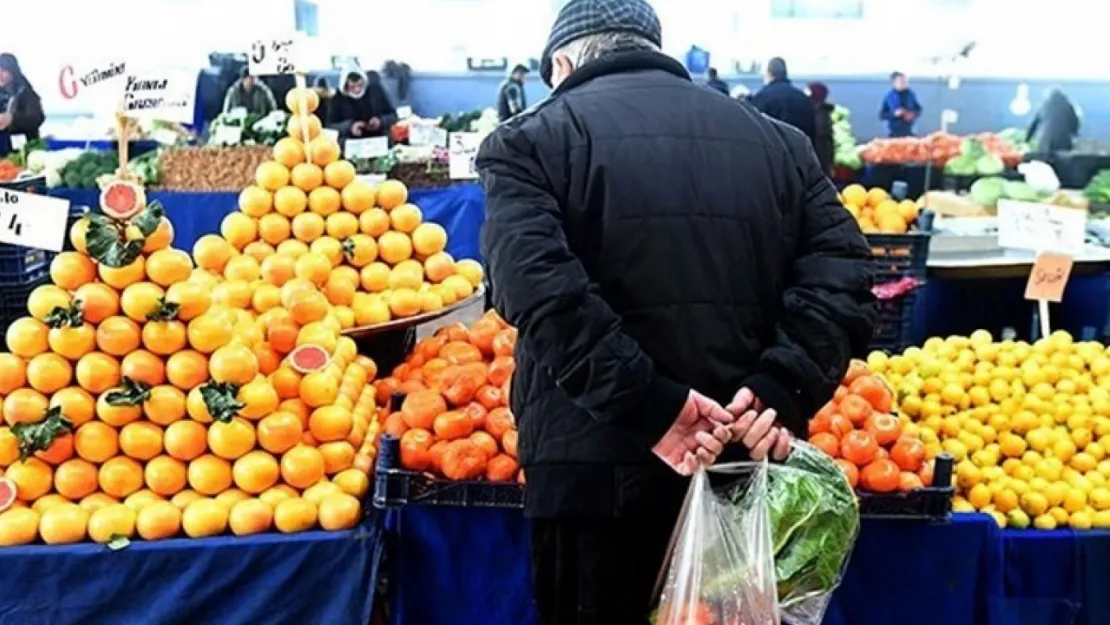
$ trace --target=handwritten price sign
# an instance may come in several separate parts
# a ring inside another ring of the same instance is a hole
[[[0,190],[0,242],[58,252],[62,250],[67,228],[69,205],[67,200],[45,196],[4,190]]]
[[[263,39],[254,41],[248,54],[249,73],[256,76],[267,75],[283,75],[294,74],[300,69],[298,59],[299,46],[297,40],[291,36],[283,38]]]
[[[1029,300],[1054,302],[1058,303],[1062,301],[1062,297],[1069,278],[1073,263],[1073,259],[1065,255],[1046,252],[1039,254],[1034,264],[1029,277],[1024,297]]]
[[[481,141],[481,134],[470,132],[449,133],[448,139],[449,157],[449,177],[453,180],[477,179],[478,175],[475,163],[476,158]]]
[[[1036,203],[1001,200],[998,204],[998,234],[1000,247],[1060,253],[1076,256],[1084,252],[1086,233],[1087,212],[1079,209]]]

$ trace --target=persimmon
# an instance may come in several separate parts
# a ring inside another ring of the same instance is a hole
[[[877,459],[864,467],[860,473],[860,482],[864,490],[879,493],[894,492],[899,486],[901,472],[893,462],[883,459]]]
[[[890,454],[891,460],[896,464],[904,471],[915,472],[922,468],[924,461],[926,452],[924,443],[920,440],[909,436],[904,436],[899,438],[892,448]]]
[[[471,344],[478,348],[481,353],[486,357],[492,357],[494,354],[493,343],[498,333],[501,329],[497,322],[488,318],[482,318],[472,324],[468,334],[468,339]]]
[[[440,350],[439,357],[443,358],[452,364],[463,364],[479,362],[482,360],[482,354],[480,350],[469,342],[459,341],[450,341]]]
[[[454,406],[464,406],[472,400],[480,385],[475,381],[475,377],[467,373],[462,367],[454,366],[444,369],[439,378],[439,388],[444,397]]]
[[[487,432],[483,431],[475,431],[467,438],[472,442],[480,449],[486,453],[487,458],[491,458],[496,455],[499,451],[498,441],[491,435]]]
[[[401,438],[409,428],[400,412],[395,412],[390,414],[384,419],[382,427],[383,432],[395,438]]]
[[[514,328],[507,328],[498,332],[494,339],[492,344],[494,355],[498,357],[512,357],[515,350],[515,345],[518,335],[518,331]]]
[[[865,426],[866,430],[872,434],[879,445],[886,446],[894,443],[902,435],[902,427],[900,422],[897,417],[887,414],[875,413],[869,417]]]
[[[933,486],[934,482],[934,477],[935,465],[934,460],[925,461],[917,473],[921,479],[924,486]]]
[[[501,439],[502,447],[505,451],[505,453],[514,458],[518,458],[518,439],[519,435],[517,430],[512,429],[506,432],[505,432]]]
[[[854,488],[858,485],[859,477],[859,470],[857,466],[848,460],[842,459],[836,459],[835,461],[845,476],[851,487]]]
[[[924,487],[923,481],[916,473],[910,472],[903,472],[900,474],[898,490],[905,492],[916,490]]]
[[[809,439],[809,443],[833,458],[839,457],[840,442],[838,438],[832,434],[827,432],[822,432],[814,435]]]
[[[868,375],[857,378],[849,387],[850,393],[860,396],[867,401],[876,412],[889,413],[893,403],[892,393],[883,381],[877,377]]]
[[[843,384],[850,386],[855,380],[861,377],[870,375],[870,371],[865,361],[858,359],[852,359],[843,379]]]
[[[442,473],[442,460],[443,454],[451,441],[441,440],[436,442],[430,447],[428,451],[430,458],[430,470],[431,470],[437,473]]]
[[[474,424],[470,417],[460,411],[449,411],[436,416],[434,422],[434,431],[437,437],[442,439],[453,440],[467,437],[474,431]]]
[[[470,418],[476,430],[480,429],[484,429],[488,412],[488,410],[481,404],[477,402],[472,402],[462,409],[462,412]]]
[[[870,403],[865,399],[857,395],[849,394],[840,400],[838,407],[839,412],[849,419],[853,425],[859,426],[864,424],[874,411]]]
[[[506,408],[502,407],[498,407],[489,412],[486,419],[486,431],[490,433],[496,440],[501,440],[505,433],[512,429],[515,424],[511,412]]]
[[[489,367],[488,379],[490,384],[497,386],[501,386],[510,379],[515,370],[515,362],[511,356],[497,356],[492,362]]]
[[[441,358],[435,357],[427,360],[421,369],[423,379],[428,385],[435,386],[438,384],[441,373],[451,365],[445,360]]]
[[[415,428],[405,432],[400,441],[401,457],[401,465],[407,469],[415,471],[425,471],[430,467],[431,461],[429,450],[434,440],[431,433],[424,429]]]
[[[399,390],[400,382],[395,378],[391,377],[387,377],[375,382],[376,394],[376,403],[385,406],[389,406],[393,394]]]
[[[437,332],[437,336],[441,336],[445,338],[444,347],[447,342],[466,342],[469,338],[469,332],[465,325],[461,323],[456,323],[443,327]]]
[[[402,417],[407,425],[411,428],[417,428],[428,430],[432,428],[435,418],[447,410],[447,406],[442,395],[433,391],[421,391],[408,394],[405,398],[401,408]]]
[[[857,430],[848,433],[840,440],[840,456],[858,466],[865,466],[874,460],[878,445],[873,435],[867,431]]]
[[[834,402],[838,402],[842,399],[848,394],[849,390],[847,386],[840,384],[834,393],[833,400]]]
[[[512,456],[505,454],[499,454],[489,460],[486,469],[486,476],[488,480],[496,482],[509,482],[514,480],[519,469],[518,463]]]
[[[829,419],[829,432],[839,439],[854,429],[852,424],[847,417],[841,414],[834,414]]]
[[[445,477],[452,480],[473,480],[484,474],[488,462],[484,452],[469,440],[458,440],[450,443],[444,451],[442,457],[442,471]]]
[[[490,410],[505,405],[505,399],[500,388],[496,386],[487,385],[480,388],[475,395],[475,399],[484,407]]]
[[[820,412],[809,421],[807,434],[811,437],[817,434],[822,433],[829,432],[831,427],[830,420],[831,414],[823,414]]]
[[[447,336],[438,334],[437,335],[423,339],[416,344],[413,354],[421,354],[427,361],[438,357],[440,351],[447,342]]]
[[[59,465],[73,457],[74,453],[74,439],[72,433],[66,432],[54,437],[52,441],[46,449],[34,452],[36,457],[51,465]]]

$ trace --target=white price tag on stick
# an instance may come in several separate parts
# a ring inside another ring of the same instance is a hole
[[[122,110],[124,116],[135,119],[154,119],[189,124],[193,123],[195,99],[197,84],[197,72],[188,70],[155,70],[128,74],[124,83]]]
[[[260,39],[253,41],[248,56],[248,70],[250,74],[255,76],[274,75],[287,75],[305,71],[300,60],[299,55],[301,49],[299,38],[294,36]]]
[[[58,252],[62,251],[66,233],[70,202],[61,198],[4,190],[0,190],[0,242]]]
[[[1052,252],[1074,256],[1080,256],[1085,250],[1087,214],[1085,210],[1039,203],[999,200],[997,208],[998,234],[1000,247],[1032,250],[1038,252]]]
[[[475,164],[476,158],[481,141],[481,134],[472,132],[449,133],[448,139],[449,157],[449,177],[453,180],[477,179],[478,175]]]
[[[347,139],[344,152],[347,158],[357,158],[368,159],[386,156],[389,152],[389,143],[387,137],[373,137],[371,138],[351,138]]]

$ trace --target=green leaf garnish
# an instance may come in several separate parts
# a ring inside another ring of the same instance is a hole
[[[142,404],[150,398],[150,394],[151,386],[144,382],[134,380],[128,377],[124,377],[119,389],[109,391],[106,395],[105,399],[108,404],[114,406],[138,406]]]
[[[210,382],[200,387],[201,395],[211,416],[215,421],[228,422],[238,415],[244,404],[236,398],[240,387],[232,383]]]
[[[18,439],[20,459],[24,460],[38,451],[44,451],[48,449],[57,437],[72,431],[72,423],[62,415],[60,405],[48,409],[44,414],[43,420],[37,423],[16,423],[11,428],[11,432]]]

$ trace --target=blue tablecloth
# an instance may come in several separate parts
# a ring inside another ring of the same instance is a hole
[[[367,625],[370,621],[381,547],[379,522],[344,532],[314,532],[291,535],[268,534],[245,538],[224,537],[198,540],[177,539],[157,542],[137,541],[115,553],[100,545],[14,547],[0,550],[0,625],[190,625],[208,623],[223,625]]]
[[[447,249],[456,259],[479,258],[478,235],[484,216],[484,195],[478,184],[462,184],[439,189],[412,190],[408,201],[420,206],[425,220],[442,224],[449,234]],[[237,209],[238,193],[188,192],[154,192],[148,193],[148,201],[158,200],[164,207],[175,228],[175,246],[189,251],[197,239],[206,234],[218,233],[221,220],[228,213]],[[93,190],[55,189],[52,195],[68,199],[75,205],[97,206],[99,197],[98,192]]]
[[[118,142],[114,140],[92,140],[58,139],[48,136],[45,140],[48,150],[55,151],[72,148],[94,151],[114,151],[118,149]],[[128,146],[129,157],[132,158],[157,149],[163,145],[153,140],[139,140],[130,142]]]
[[[1000,530],[988,516],[957,514],[949,524],[925,524],[901,521],[865,521],[845,579],[826,614],[825,625],[1042,625],[1106,625],[1110,617],[1110,532],[1017,532]],[[532,625],[537,622],[530,605],[527,523],[517,511],[490,509],[459,509],[412,507],[387,513],[386,528],[391,574],[391,621],[396,625],[419,623],[426,625]]]

